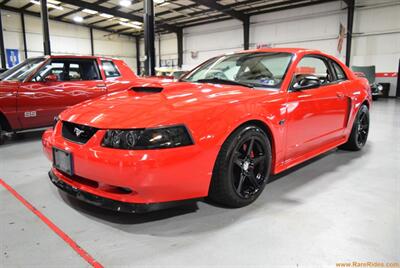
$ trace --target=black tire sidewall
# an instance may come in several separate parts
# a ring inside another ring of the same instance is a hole
[[[357,116],[357,121],[355,122],[353,132],[354,130],[354,141],[357,147],[361,150],[365,145],[367,143],[369,132],[370,123],[369,110],[367,106],[363,104],[360,108],[358,113]],[[358,129],[360,122],[360,118],[363,113],[365,113],[368,121],[368,130],[366,140],[364,143],[365,144],[360,145],[358,142]]]
[[[1,123],[0,124],[0,145],[4,144],[5,142],[5,137]]]
[[[216,175],[212,178],[219,180],[220,186],[224,187],[224,203],[226,205],[236,207],[240,207],[248,205],[255,201],[263,191],[268,181],[272,163],[272,158],[271,145],[268,137],[263,130],[256,126],[248,125],[240,128],[233,133],[227,140],[222,147],[219,156],[217,160],[218,162],[216,166],[219,170],[216,170]],[[234,187],[233,178],[229,177],[229,169],[233,151],[239,143],[248,138],[255,135],[264,142],[263,146],[265,146],[268,163],[265,171],[266,175],[265,181],[257,193],[246,199],[239,196]]]

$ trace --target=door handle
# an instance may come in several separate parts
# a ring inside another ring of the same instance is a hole
[[[345,94],[341,92],[338,92],[336,93],[338,98],[341,99],[343,99],[345,96]]]
[[[106,84],[97,84],[96,87],[102,89],[102,90],[106,90],[107,89]]]

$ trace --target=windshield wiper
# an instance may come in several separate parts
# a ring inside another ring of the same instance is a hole
[[[194,82],[203,83],[217,83],[231,85],[237,85],[246,87],[250,88],[254,88],[254,86],[253,85],[241,82],[239,82],[231,80],[227,80],[214,77],[215,78],[205,79],[200,79],[196,81],[192,81]]]

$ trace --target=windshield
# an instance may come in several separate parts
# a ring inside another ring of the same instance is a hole
[[[212,59],[195,69],[187,75],[183,77],[182,81],[195,82],[242,84],[250,87],[273,88],[280,88],[290,63],[293,54],[286,53],[254,52],[252,53],[245,53],[226,55]]]
[[[32,70],[33,71],[47,59],[45,58],[31,58],[33,59],[28,59],[12,68],[8,70],[0,75],[0,80],[11,81],[22,81],[31,74]]]

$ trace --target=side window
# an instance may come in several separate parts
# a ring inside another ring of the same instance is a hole
[[[94,60],[71,60],[67,59],[63,60],[59,60],[57,59],[48,64],[41,69],[36,75],[33,79],[33,81],[39,82],[44,80],[48,75],[53,74],[57,75],[59,81],[79,81],[100,80],[100,74],[98,69],[97,64]]]
[[[112,61],[102,61],[102,65],[105,73],[105,75],[107,78],[118,77],[122,75],[120,73]]]
[[[44,81],[45,78],[49,75],[53,74],[57,75],[59,81],[65,81],[63,73],[64,75],[65,66],[66,66],[65,62],[57,61],[52,61],[43,67],[42,67],[32,80],[36,82]]]
[[[70,63],[69,67],[68,76],[70,81],[82,80],[82,78],[79,64],[74,63]]]
[[[101,80],[99,71],[95,60],[75,60],[69,62],[68,68],[66,74],[67,72],[68,81],[82,81]]]
[[[296,68],[295,75],[295,83],[299,82],[302,78],[306,76],[311,75],[318,77],[320,80],[322,85],[329,84],[327,83],[333,82],[334,79],[326,62],[323,58],[307,56],[302,59],[301,59]]]
[[[347,79],[346,75],[344,71],[340,65],[334,61],[330,61],[332,62],[332,65],[336,73],[337,80],[342,81],[347,80]]]

